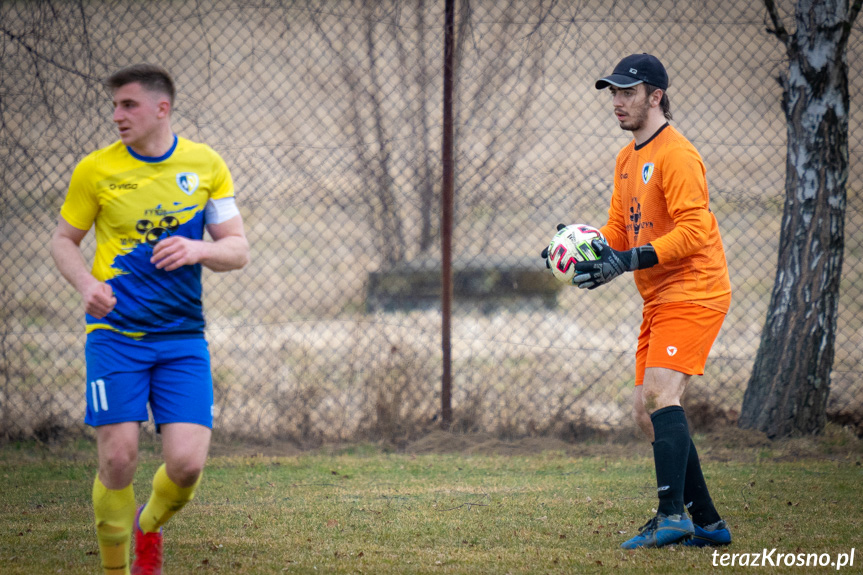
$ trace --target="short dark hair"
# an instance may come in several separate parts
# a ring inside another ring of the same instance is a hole
[[[159,65],[145,63],[141,63],[122,68],[107,78],[104,84],[112,91],[131,83],[139,83],[145,88],[168,96],[171,104],[173,106],[175,94],[175,87],[173,79],[168,71]]]
[[[670,101],[665,90],[663,90],[662,99],[661,97],[660,106],[663,112],[664,117],[668,120],[672,120],[672,114],[670,108]],[[657,90],[661,90],[661,88],[650,84],[644,83],[646,93],[648,97]]]

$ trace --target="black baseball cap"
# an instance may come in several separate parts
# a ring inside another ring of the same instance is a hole
[[[647,83],[663,90],[667,89],[669,83],[667,73],[663,65],[656,57],[646,53],[629,55],[622,59],[614,69],[613,73],[597,81],[595,85],[596,89],[600,90],[612,85],[621,88],[628,88],[643,83]]]

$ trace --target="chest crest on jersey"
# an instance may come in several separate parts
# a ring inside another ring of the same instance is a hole
[[[190,172],[181,172],[176,175],[176,181],[180,189],[186,194],[191,196],[198,188],[200,182],[199,177],[196,173]]]
[[[654,172],[654,163],[647,163],[643,165],[641,172],[643,183],[646,184],[649,182]]]

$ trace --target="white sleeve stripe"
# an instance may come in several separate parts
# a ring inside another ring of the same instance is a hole
[[[218,224],[226,221],[239,214],[239,212],[234,197],[214,199],[208,200],[205,209],[205,224]]]

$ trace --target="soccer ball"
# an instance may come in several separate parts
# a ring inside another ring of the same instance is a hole
[[[585,224],[574,224],[565,227],[558,231],[552,239],[548,249],[548,258],[550,267],[554,277],[563,283],[572,285],[575,263],[585,261],[598,259],[598,255],[594,251],[591,245],[591,240],[598,239],[604,243],[608,242],[598,229]]]

